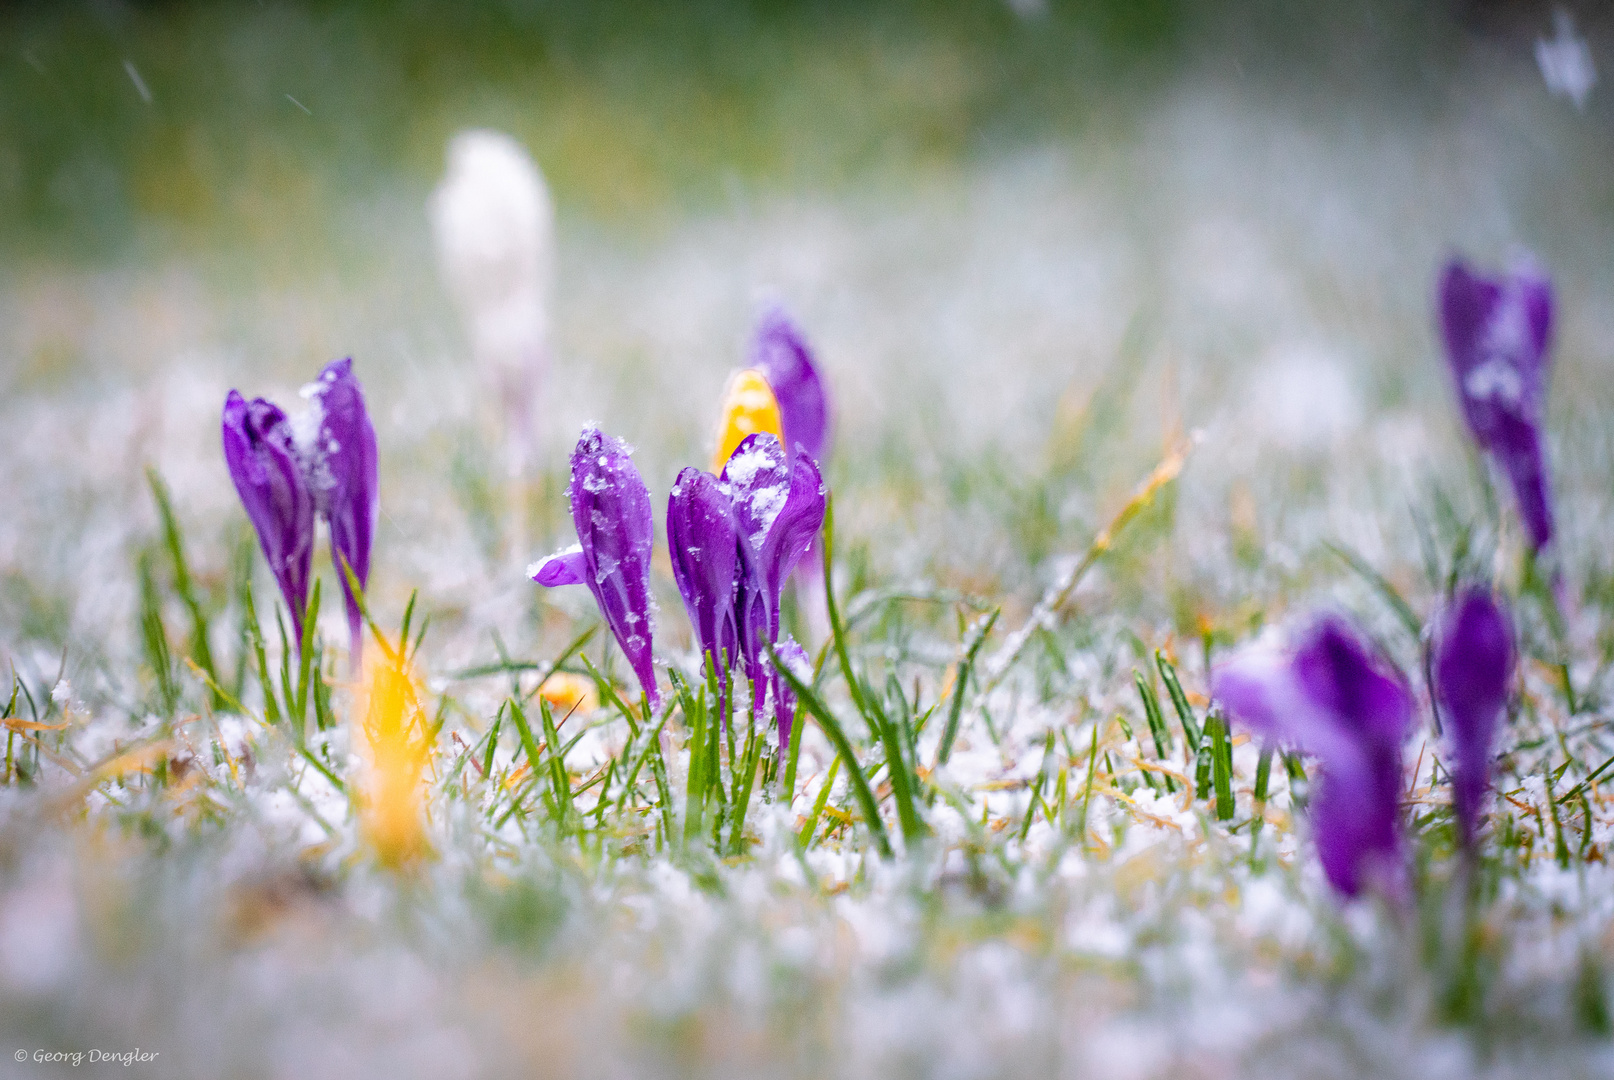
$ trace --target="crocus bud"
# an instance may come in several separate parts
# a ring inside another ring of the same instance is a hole
[[[1472,588],[1458,593],[1437,621],[1433,669],[1436,696],[1444,712],[1446,733],[1451,749],[1454,806],[1464,844],[1472,846],[1489,780],[1491,750],[1499,723],[1505,713],[1514,663],[1513,631],[1507,612],[1487,590]]]
[[[754,369],[745,369],[734,374],[726,386],[722,401],[713,471],[720,472],[745,437],[758,432],[771,434],[776,439],[781,439],[783,430],[779,405],[767,381],[761,372]]]
[[[827,450],[830,422],[830,411],[826,389],[814,363],[812,353],[799,329],[781,309],[775,308],[765,313],[757,327],[751,351],[751,367],[762,374],[776,399],[781,419],[782,432],[761,426],[754,430],[773,430],[791,456],[799,445],[815,460],[822,461]]]
[[[317,503],[329,526],[333,562],[343,589],[350,632],[350,645],[353,657],[360,656],[362,641],[361,611],[343,566],[350,567],[361,588],[367,587],[372,545],[379,514],[377,445],[375,433],[366,409],[362,388],[353,374],[350,357],[330,362],[308,392],[319,419],[312,463],[313,486]]]
[[[653,537],[653,518],[648,489],[632,462],[627,445],[590,425],[584,428],[572,456],[568,495],[579,543],[576,547],[541,560],[528,568],[529,576],[540,585],[555,586],[580,583],[590,587],[604,618],[653,706],[659,704],[652,654],[652,605],[649,582]]]
[[[1460,259],[1453,259],[1444,270],[1440,287],[1440,319],[1447,355],[1463,412],[1474,438],[1508,477],[1532,546],[1537,551],[1551,542],[1554,526],[1543,435],[1545,416],[1545,392],[1554,303],[1550,281],[1531,263],[1522,263],[1500,278],[1488,278],[1475,273]]]
[[[314,537],[315,498],[298,454],[291,428],[284,411],[261,397],[248,402],[236,391],[231,389],[224,405],[222,427],[223,449],[227,468],[259,539],[262,550],[289,609],[297,642],[301,642],[303,617],[307,604]]]
[[[733,503],[726,486],[710,474],[688,466],[679,473],[668,502],[667,533],[673,574],[710,671],[721,678],[724,663],[736,661],[738,642],[735,605],[740,568],[738,541]]]
[[[722,478],[732,493],[735,520],[739,537],[742,572],[735,609],[741,655],[745,658],[757,708],[760,704],[765,684],[765,646],[778,641],[780,625],[780,600],[784,582],[811,546],[824,520],[827,496],[816,462],[803,452],[788,461],[778,440],[769,434],[748,435],[725,465]]]
[[[1215,668],[1211,694],[1234,720],[1257,734],[1316,756],[1321,762],[1320,782],[1309,803],[1312,831],[1326,877],[1341,894],[1354,898],[1369,884],[1397,897],[1404,889],[1398,804],[1402,779],[1401,746],[1411,725],[1413,698],[1402,675],[1339,617],[1322,617],[1305,630],[1291,648],[1268,640],[1246,646]]]
[[[367,586],[373,538],[379,511],[376,437],[349,357],[329,363],[316,381],[303,389],[311,408],[294,420],[263,398],[247,403],[232,389],[224,406],[223,428],[225,461],[290,610],[297,639],[301,642],[303,613],[306,607],[315,515],[325,518],[329,527],[333,563],[345,595],[350,634],[350,659],[357,670],[362,648],[361,610],[349,587],[346,569],[350,567],[361,588]]]
[[[537,165],[517,141],[496,131],[470,130],[455,135],[448,145],[448,169],[428,204],[441,275],[464,320],[478,368],[504,410],[511,469],[519,472],[531,447],[534,403],[545,373],[550,329],[548,310],[553,278],[554,212],[549,190]]]

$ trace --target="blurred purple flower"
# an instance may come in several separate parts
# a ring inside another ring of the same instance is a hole
[[[232,388],[223,408],[222,437],[226,465],[290,612],[296,640],[302,642],[302,621],[307,604],[314,535],[314,498],[301,464],[286,413],[262,397],[248,402]]]
[[[312,404],[310,410],[293,423],[280,408],[260,397],[247,403],[236,390],[229,391],[223,413],[223,443],[226,463],[289,608],[299,643],[307,600],[315,514],[325,518],[330,530],[332,558],[346,598],[352,662],[357,664],[362,645],[361,616],[357,601],[350,591],[344,566],[350,566],[362,589],[367,584],[372,543],[379,508],[376,439],[350,357],[328,363],[317,380],[303,391]]]
[[[768,433],[755,433],[743,440],[724,468],[722,477],[733,498],[734,518],[740,542],[741,572],[735,611],[740,650],[753,688],[754,709],[761,708],[767,670],[766,647],[779,641],[781,596],[785,580],[811,547],[823,522],[827,497],[816,461],[803,452],[788,460],[778,440]],[[780,710],[781,730],[789,728]]]
[[[1451,748],[1454,803],[1463,841],[1471,846],[1477,830],[1480,810],[1489,781],[1491,746],[1505,708],[1514,664],[1513,630],[1507,612],[1488,591],[1474,587],[1458,594],[1443,612],[1437,624],[1433,671],[1436,695],[1443,709]]]
[[[1509,478],[1534,550],[1549,544],[1554,528],[1543,437],[1546,381],[1554,305],[1550,280],[1530,262],[1521,263],[1501,278],[1493,279],[1476,274],[1459,258],[1447,263],[1440,284],[1440,319],[1446,349],[1466,421],[1481,447],[1492,455]]]
[[[582,432],[572,456],[568,496],[580,544],[533,564],[527,572],[535,582],[548,587],[579,583],[588,586],[652,706],[660,704],[653,663],[651,599],[649,581],[654,529],[649,490],[632,462],[628,445],[588,424]]]
[[[1214,670],[1211,693],[1235,719],[1263,737],[1293,746],[1320,759],[1321,779],[1310,804],[1312,829],[1325,875],[1338,892],[1354,898],[1369,884],[1395,896],[1403,890],[1398,804],[1402,775],[1401,745],[1410,728],[1414,700],[1400,672],[1365,644],[1345,620],[1327,615],[1309,626],[1294,648],[1279,648],[1266,641],[1245,646]]]
[[[786,453],[794,458],[798,444],[814,461],[822,461],[827,447],[830,423],[830,410],[826,390],[813,361],[812,353],[800,331],[781,309],[775,308],[766,312],[759,322],[752,345],[750,367],[760,371],[774,393],[780,412]]]

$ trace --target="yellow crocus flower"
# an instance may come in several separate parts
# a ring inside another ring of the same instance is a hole
[[[761,372],[754,369],[745,369],[734,374],[730,379],[723,395],[713,472],[719,474],[740,443],[750,434],[764,432],[772,434],[783,443],[783,426],[779,406],[773,391]]]

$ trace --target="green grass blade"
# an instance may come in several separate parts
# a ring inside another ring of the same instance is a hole
[[[887,716],[875,696],[865,687],[865,700],[869,702],[885,754],[887,771],[891,780],[893,797],[897,808],[899,823],[905,844],[911,847],[930,831],[918,813],[915,802],[917,779],[905,754],[901,736],[894,721]]]
[[[838,754],[832,761],[812,810],[803,825],[797,841],[798,850],[805,852],[809,847],[815,835],[818,823],[829,800],[842,763],[842,759]]]
[[[1157,667],[1178,715],[1186,737],[1190,756],[1198,756],[1202,741],[1202,733],[1178,678],[1175,668],[1161,650],[1156,650],[1155,657]]]
[[[847,765],[850,782],[876,846],[883,857],[891,858],[893,853],[884,824],[880,817],[877,802],[865,776],[857,761],[853,747],[844,730],[813,690],[801,681],[792,670],[776,656],[770,647],[769,654],[775,668],[790,686],[798,701],[816,720]]]
[[[1206,723],[1211,733],[1211,752],[1216,818],[1226,822],[1234,817],[1235,807],[1231,786],[1231,744],[1228,735],[1228,726],[1225,718],[1215,711],[1207,717]]]
[[[165,546],[170,557],[176,591],[192,620],[191,657],[209,676],[214,687],[220,682],[209,642],[209,617],[197,594],[184,549],[182,533],[166,485],[154,467],[147,466],[146,475],[158,509]],[[216,707],[222,707],[222,701],[215,693],[213,702]]]
[[[1168,760],[1170,747],[1170,735],[1163,717],[1163,712],[1157,695],[1140,672],[1134,669],[1134,682],[1142,701],[1148,724],[1159,760]],[[1168,793],[1174,793],[1177,787],[1171,776],[1164,776],[1165,786]]]
[[[972,630],[961,661],[957,668],[947,722],[938,748],[937,765],[945,765],[950,757],[959,729],[969,681],[973,673],[980,651],[1001,614],[1001,606],[984,619],[977,622],[976,629]]]

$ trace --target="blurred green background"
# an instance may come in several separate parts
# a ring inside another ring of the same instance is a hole
[[[735,189],[789,191],[888,181],[1027,141],[1121,123],[1184,70],[1209,63],[1236,65],[1241,78],[1337,82],[1343,93],[1379,93],[1404,81],[1409,109],[1440,104],[1416,92],[1446,75],[1466,39],[1544,27],[1546,5],[1437,2],[1309,4],[1183,0],[801,2],[712,0],[675,4],[517,0],[482,3],[138,3],[73,1],[6,5],[0,20],[0,251],[92,260],[145,244],[196,250],[252,248],[291,272],[330,255],[309,236],[337,238],[338,257],[363,259],[363,242],[351,229],[365,202],[403,183],[424,192],[440,169],[445,138],[464,125],[496,126],[519,137],[543,164],[562,207],[606,221],[654,221],[670,208],[721,205]]]

